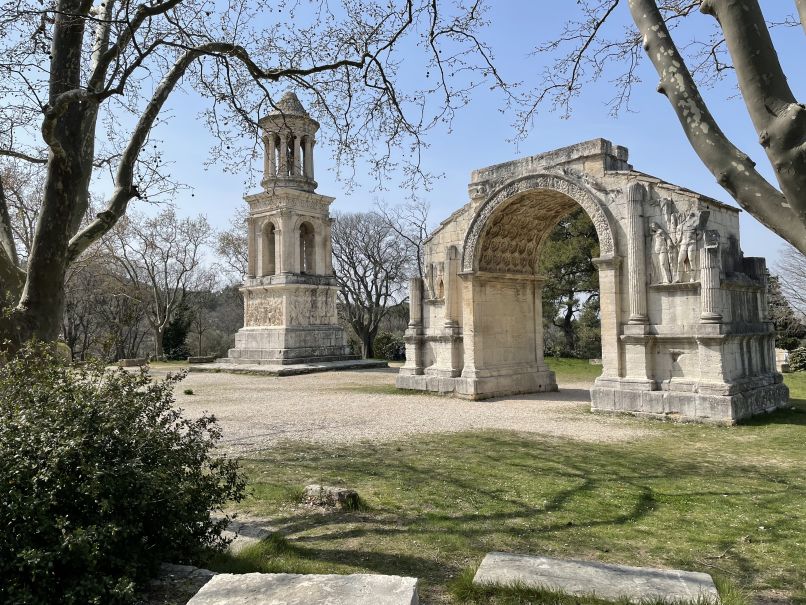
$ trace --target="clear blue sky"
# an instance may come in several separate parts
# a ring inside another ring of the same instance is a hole
[[[513,116],[500,113],[500,97],[483,89],[454,122],[452,132],[433,130],[423,160],[432,171],[445,174],[432,190],[421,195],[430,202],[435,224],[467,201],[466,185],[473,169],[597,137],[628,147],[632,164],[637,169],[735,205],[693,153],[667,100],[655,91],[657,77],[649,61],[644,61],[640,74],[642,81],[634,90],[631,112],[612,118],[604,102],[614,94],[606,79],[587,88],[576,102],[573,115],[567,120],[545,108],[536,120],[528,138],[516,147],[511,141]],[[205,213],[215,227],[225,227],[245,192],[246,175],[225,174],[215,167],[203,169],[210,143],[203,125],[197,119],[197,113],[205,101],[189,95],[176,95],[172,102],[175,119],[159,133],[166,142],[166,156],[175,162],[174,176],[194,186],[194,196],[183,192],[175,202],[183,214]],[[576,13],[576,3],[545,0],[491,0],[494,10],[485,37],[496,53],[496,59],[505,78],[533,83],[549,58],[527,55],[535,45],[556,36],[565,20]],[[775,182],[736,88],[729,76],[727,83],[703,92],[723,130],[742,149],[757,161],[761,173]],[[379,199],[391,204],[402,202],[407,194],[391,182],[387,191],[373,192],[373,178],[358,178],[358,187],[349,195],[343,194],[344,186],[334,179],[330,149],[319,147],[315,155],[319,192],[337,197],[332,209],[344,211],[368,209]],[[799,27],[775,29],[776,46],[797,97],[806,99],[806,77],[799,61],[805,55],[803,31]],[[766,256],[771,264],[783,242],[746,213],[742,213],[742,246],[747,256]],[[787,0],[761,1],[768,18],[794,14],[794,2]],[[697,13],[685,25],[686,31],[701,36],[711,24],[711,18]],[[620,24],[631,25],[625,1],[617,10]]]

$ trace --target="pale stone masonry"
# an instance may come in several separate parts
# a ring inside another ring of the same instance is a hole
[[[738,209],[635,170],[628,162],[627,149],[600,138],[546,153],[473,171],[469,188],[470,201],[441,224],[426,243],[426,277],[411,280],[411,316],[406,336],[407,360],[397,379],[397,387],[451,393],[474,399],[557,389],[556,379],[543,360],[542,289],[546,279],[537,272],[541,246],[559,220],[580,205],[592,219],[600,243],[600,257],[594,261],[599,271],[603,371],[591,391],[592,408],[597,411],[617,411],[725,423],[781,407],[789,396],[775,365],[774,331],[767,312],[765,259],[744,257],[740,247]]]
[[[245,198],[250,208],[248,223],[248,271],[241,289],[244,295],[244,326],[236,335],[235,346],[221,363],[278,365],[326,362],[352,359],[343,329],[338,325],[336,306],[338,289],[332,267],[330,206],[334,198],[315,193],[313,151],[318,123],[310,117],[294,93],[286,92],[272,111],[260,121],[265,149],[263,191]]]

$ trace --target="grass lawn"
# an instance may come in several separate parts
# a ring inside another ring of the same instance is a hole
[[[531,603],[556,601],[525,593],[491,594],[469,590],[469,577],[486,552],[495,550],[597,560],[604,562],[705,571],[758,597],[806,602],[806,490],[803,481],[806,458],[806,374],[787,375],[794,407],[734,428],[652,422],[654,436],[627,443],[591,443],[506,432],[485,432],[426,436],[390,443],[332,446],[295,444],[274,448],[243,462],[250,479],[249,497],[237,507],[240,512],[271,519],[280,533],[235,557],[223,555],[205,563],[221,571],[281,571],[315,573],[382,573],[420,577],[425,603]],[[313,482],[357,488],[367,508],[363,511],[327,513],[298,506],[301,487]],[[549,360],[559,381],[601,369],[581,361]],[[625,424],[651,422],[624,417]]]

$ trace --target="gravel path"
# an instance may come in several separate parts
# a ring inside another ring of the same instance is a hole
[[[589,383],[564,384],[561,392],[508,397],[476,402],[424,394],[395,394],[382,391],[395,382],[396,368],[322,373],[299,376],[277,377],[226,374],[190,373],[177,390],[177,402],[190,416],[212,411],[219,420],[224,432],[223,448],[241,455],[287,441],[330,443],[351,443],[364,440],[384,441],[422,433],[441,433],[485,429],[499,429],[566,437],[587,441],[617,441],[632,440],[650,435],[652,431],[621,418],[587,414],[589,407]],[[193,389],[194,395],[182,394],[184,389]],[[155,377],[165,373],[154,370]]]

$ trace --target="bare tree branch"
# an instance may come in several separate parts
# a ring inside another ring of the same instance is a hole
[[[784,195],[764,179],[755,169],[755,165],[746,154],[733,145],[721,130],[706,105],[684,61],[672,40],[665,22],[654,0],[630,0],[629,5],[635,22],[643,36],[643,44],[660,77],[658,89],[668,98],[693,148],[709,170],[738,203],[769,228],[800,249],[806,250],[806,225]]]

